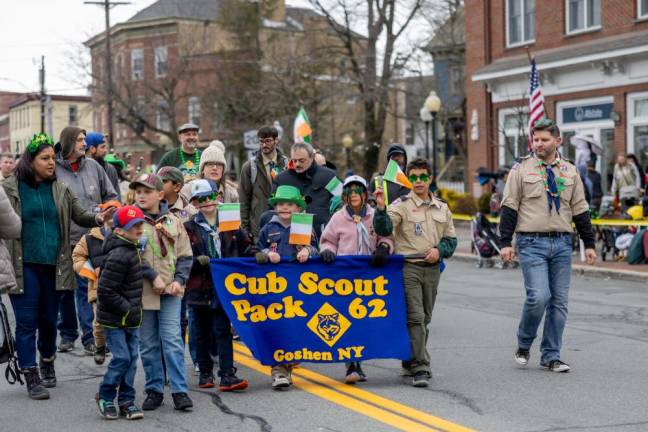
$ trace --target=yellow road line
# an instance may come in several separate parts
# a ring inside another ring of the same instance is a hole
[[[295,387],[346,408],[354,411],[405,432],[439,432],[439,429],[431,428],[422,424],[380,408],[337,392],[321,385],[309,381],[293,374],[293,383]],[[270,368],[262,365],[257,360],[240,353],[234,353],[234,361],[256,371],[266,375],[271,375]]]
[[[304,368],[298,368],[293,371],[293,376],[298,376],[329,387],[342,393],[345,393],[359,399],[370,403],[380,408],[388,410],[401,416],[405,416],[409,418],[441,430],[449,432],[474,432],[474,430],[426,413],[413,408],[364,390],[343,383],[335,380],[329,377]],[[239,344],[234,344],[234,349],[238,352],[247,356],[252,356],[252,354],[246,346]]]

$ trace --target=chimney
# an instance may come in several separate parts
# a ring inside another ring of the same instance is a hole
[[[284,23],[286,18],[285,4],[285,0],[261,0],[261,14],[263,18],[272,21],[280,23]]]

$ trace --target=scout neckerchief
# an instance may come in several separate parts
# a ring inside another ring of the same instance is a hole
[[[218,221],[216,221],[214,226],[211,226],[207,221],[202,213],[198,213],[195,218],[195,222],[207,232],[208,236],[208,245],[207,243],[208,254],[210,258],[220,258],[221,244],[218,229]]]
[[[362,223],[362,219],[365,217],[367,212],[366,205],[363,207],[359,215],[354,213],[350,206],[347,205],[346,208],[348,213],[356,224],[357,238],[357,255],[366,255],[370,254],[370,236],[365,225]]]
[[[153,252],[156,256],[161,259],[167,257],[168,253],[168,250],[164,240],[166,240],[172,248],[175,244],[175,240],[171,235],[166,229],[161,221],[157,221],[152,218],[148,216],[145,216],[145,222],[155,228],[158,235],[153,237],[157,237],[159,245],[155,245],[153,240],[149,243]],[[158,250],[156,246],[159,246],[159,250]]]
[[[187,161],[181,146],[178,150],[179,157],[181,161],[181,168],[186,176],[197,176],[200,164],[200,159],[201,155],[199,150],[194,151],[194,159],[192,162],[191,160]]]
[[[565,190],[565,181],[563,177],[556,178],[552,168],[557,166],[561,163],[560,154],[557,154],[556,160],[550,164],[549,164],[539,159],[537,165],[539,174],[543,180],[547,198],[549,215],[550,214],[554,206],[557,214],[559,214],[560,208],[560,194]]]

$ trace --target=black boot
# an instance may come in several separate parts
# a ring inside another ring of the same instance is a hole
[[[40,377],[38,368],[34,366],[30,368],[21,370],[22,374],[24,375],[27,386],[29,397],[35,400],[40,400],[49,399],[50,395],[47,389],[43,385]]]
[[[39,363],[43,386],[47,388],[51,388],[56,387],[57,381],[55,372],[54,363],[56,356],[54,356],[48,359],[41,358]]]

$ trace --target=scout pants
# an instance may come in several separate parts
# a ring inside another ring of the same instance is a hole
[[[407,323],[410,339],[412,356],[410,361],[405,363],[412,374],[422,371],[431,373],[430,364],[430,357],[426,347],[429,334],[428,326],[431,320],[433,308],[435,303],[440,275],[440,270],[438,265],[406,263],[403,269],[407,314]]]
[[[529,349],[535,339],[540,322],[545,318],[542,340],[540,348],[542,354],[541,363],[547,365],[550,361],[560,359],[562,336],[567,317],[569,287],[571,274],[572,252],[571,236],[567,235],[560,237],[545,238],[518,234],[516,241],[526,292],[526,297],[518,330],[518,344],[520,348]]]

